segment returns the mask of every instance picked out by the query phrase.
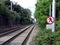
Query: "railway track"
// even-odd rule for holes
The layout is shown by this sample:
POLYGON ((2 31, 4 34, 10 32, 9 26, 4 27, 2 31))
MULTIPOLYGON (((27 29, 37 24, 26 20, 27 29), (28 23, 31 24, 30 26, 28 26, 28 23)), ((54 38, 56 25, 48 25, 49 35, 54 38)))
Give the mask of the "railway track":
POLYGON ((14 32, 4 36, 0 37, 0 45, 24 45, 24 43, 25 43, 27 38, 28 38, 34 27, 34 25, 30 25, 20 30, 18 30, 14 32))
POLYGON ((20 26, 16 27, 13 28, 9 29, 7 29, 9 30, 2 33, 0 33, 0 37, 1 37, 10 33, 12 33, 16 31, 25 27, 26 26, 20 26))

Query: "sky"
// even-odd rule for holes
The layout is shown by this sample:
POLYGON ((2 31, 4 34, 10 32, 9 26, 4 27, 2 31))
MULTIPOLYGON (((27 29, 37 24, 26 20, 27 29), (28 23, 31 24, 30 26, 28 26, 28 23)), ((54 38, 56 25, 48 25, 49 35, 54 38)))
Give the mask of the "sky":
POLYGON ((38 0, 10 0, 14 2, 15 2, 24 8, 27 8, 31 10, 32 14, 32 16, 30 17, 34 18, 34 17, 35 5, 37 1, 38 0))

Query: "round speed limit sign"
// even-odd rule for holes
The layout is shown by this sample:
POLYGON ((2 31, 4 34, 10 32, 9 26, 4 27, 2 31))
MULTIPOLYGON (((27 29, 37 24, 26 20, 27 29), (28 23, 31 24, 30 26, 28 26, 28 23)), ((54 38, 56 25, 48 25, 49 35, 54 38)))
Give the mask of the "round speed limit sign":
POLYGON ((53 24, 55 20, 53 17, 49 16, 48 18, 47 16, 46 22, 49 24, 53 24))

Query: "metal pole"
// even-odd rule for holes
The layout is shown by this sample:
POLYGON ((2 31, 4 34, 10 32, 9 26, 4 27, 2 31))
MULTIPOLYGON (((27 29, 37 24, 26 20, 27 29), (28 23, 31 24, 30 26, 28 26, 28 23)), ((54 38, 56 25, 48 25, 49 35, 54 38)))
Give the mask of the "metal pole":
POLYGON ((11 2, 11 12, 12 10, 12 0, 11 2))
POLYGON ((52 14, 51 12, 52 12, 51 8, 51 4, 50 3, 49 10, 49 16, 53 15, 52 14))
MULTIPOLYGON (((56 10, 56 0, 53 0, 52 5, 52 18, 53 16, 55 20, 56 10)), ((52 24, 53 26, 52 32, 56 31, 55 30, 55 22, 52 24)))

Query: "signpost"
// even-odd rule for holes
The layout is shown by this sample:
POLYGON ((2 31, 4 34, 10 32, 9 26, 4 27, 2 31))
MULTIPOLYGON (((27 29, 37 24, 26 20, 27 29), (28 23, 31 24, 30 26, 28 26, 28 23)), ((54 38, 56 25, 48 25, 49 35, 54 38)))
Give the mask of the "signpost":
POLYGON ((54 17, 50 16, 48 18, 47 16, 46 22, 49 24, 46 25, 46 29, 53 29, 54 28, 53 24, 55 20, 54 17))
MULTIPOLYGON (((52 5, 52 17, 54 17, 55 19, 56 9, 56 0, 53 0, 52 5)), ((53 26, 52 32, 56 31, 55 30, 55 23, 54 21, 53 26)))
POLYGON ((52 16, 49 16, 46 20, 46 21, 48 24, 46 26, 47 29, 52 29, 52 32, 56 31, 55 30, 55 21, 56 17, 55 19, 56 9, 56 0, 53 0, 52 3, 52 16))

